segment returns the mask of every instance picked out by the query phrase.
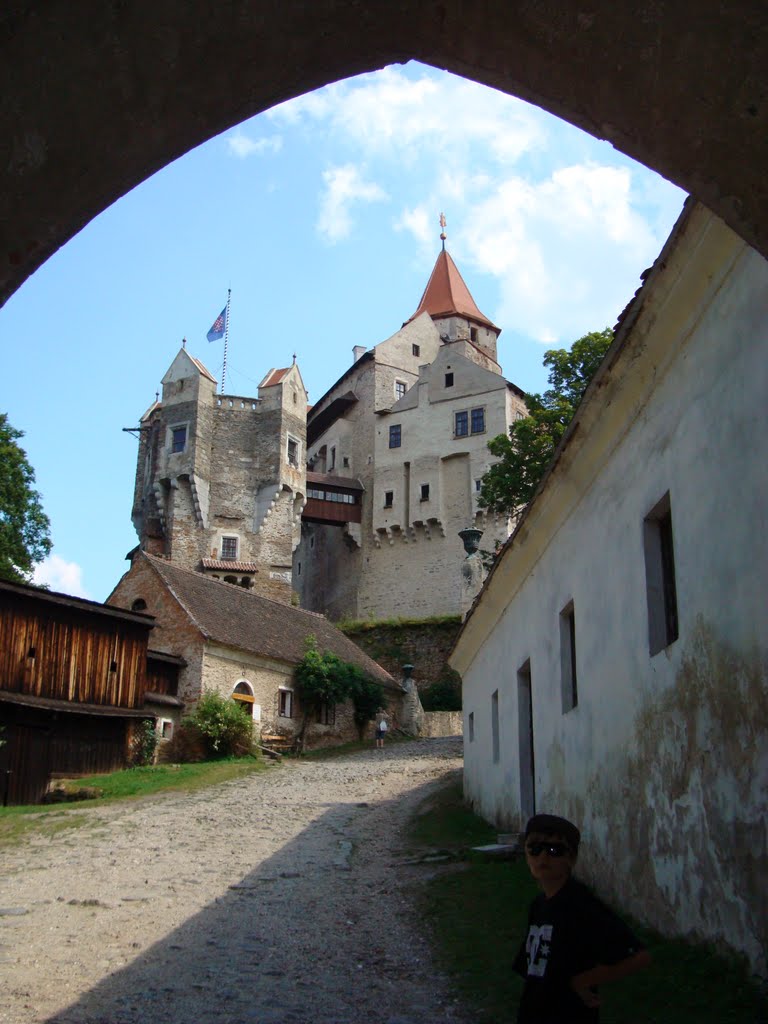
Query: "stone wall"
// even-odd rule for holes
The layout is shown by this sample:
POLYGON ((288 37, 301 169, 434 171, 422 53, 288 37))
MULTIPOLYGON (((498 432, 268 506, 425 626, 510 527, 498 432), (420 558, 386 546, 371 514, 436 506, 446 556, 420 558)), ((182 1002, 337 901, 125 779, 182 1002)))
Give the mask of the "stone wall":
POLYGON ((459 617, 444 620, 415 622, 389 625, 384 623, 367 626, 344 628, 345 634, 396 679, 401 679, 403 664, 414 665, 413 677, 420 692, 433 683, 456 676, 446 663, 461 626, 459 617))
POLYGON ((421 737, 445 737, 463 735, 463 728, 462 711, 453 712, 440 711, 438 712, 425 712, 422 721, 421 737))

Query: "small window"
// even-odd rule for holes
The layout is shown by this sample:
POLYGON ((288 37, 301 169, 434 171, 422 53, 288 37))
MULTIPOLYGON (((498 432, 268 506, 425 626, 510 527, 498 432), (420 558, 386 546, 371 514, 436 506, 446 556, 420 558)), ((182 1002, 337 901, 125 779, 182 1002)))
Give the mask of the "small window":
POLYGON ((221 560, 228 561, 236 561, 238 557, 238 537, 222 537, 221 544, 221 560))
POLYGON ((649 633, 649 652, 653 655, 664 649, 678 639, 679 632, 673 535, 670 499, 668 492, 644 519, 644 545, 649 633))
POLYGON ((343 456, 342 460, 342 464, 344 468, 349 468, 350 466, 350 460, 348 456, 343 456))
POLYGON ((173 723, 171 720, 163 719, 161 723, 160 735, 163 740, 170 740, 173 735, 173 723))
POLYGON ((475 479, 474 484, 475 482, 475 492, 479 494, 482 488, 482 480, 480 477, 479 479, 475 479))
POLYGON ((446 388, 454 386, 454 376, 453 372, 445 373, 445 386, 446 388))
POLYGON ((332 446, 330 450, 330 459, 329 472, 335 468, 336 458, 336 447, 332 446))
POLYGON ((428 501, 430 496, 430 484, 422 484, 421 487, 420 500, 423 502, 428 501))
POLYGON ((184 451, 186 445, 187 431, 186 425, 182 427, 177 427, 172 429, 172 440, 171 449, 172 453, 179 453, 184 451))
POLYGON ((384 508, 393 508, 393 491, 385 491, 384 500, 384 508))
POLYGON ((475 735, 474 734, 474 712, 470 712, 468 716, 468 722, 469 742, 474 742, 475 735))
POLYGON ((334 703, 328 702, 322 702, 318 710, 317 720, 319 724, 328 725, 334 725, 336 716, 336 707, 334 703))
POLYGON ((476 408, 471 410, 471 430, 472 434, 483 433, 485 429, 484 408, 476 408))
POLYGON ((407 383, 400 381, 395 381, 395 396, 397 401, 404 396, 407 390, 407 383))
POLYGON ((402 435, 401 430, 401 424, 389 426, 389 448, 397 448, 401 446, 401 439, 402 435))
POLYGON ((469 431, 468 426, 468 413, 465 411, 455 413, 454 437, 466 437, 469 431))
POLYGON ((145 600, 141 598, 136 598, 138 599, 134 600, 131 606, 131 610, 135 612, 144 612, 147 608, 147 604, 145 600))
POLYGON ((572 600, 560 614, 561 677, 561 687, 562 709, 563 714, 575 708, 578 702, 576 656, 576 639, 574 606, 572 600))
POLYGON ((412 355, 416 357, 420 357, 420 346, 416 344, 412 344, 412 355))
POLYGON ((478 339, 478 329, 475 327, 470 327, 470 339, 473 344, 476 344, 478 339))
POLYGON ((499 711, 499 693, 496 689, 492 694, 491 703, 492 747, 492 758, 494 763, 500 762, 500 734, 499 711))
POLYGON ((279 691, 279 707, 278 711, 279 717, 292 718, 293 716, 293 691, 288 689, 281 689, 279 691))
POLYGON ((298 562, 297 567, 297 576, 301 576, 301 562, 298 562))
POLYGON ((288 438, 287 445, 287 460, 290 465, 298 469, 299 459, 299 442, 292 438, 288 438))

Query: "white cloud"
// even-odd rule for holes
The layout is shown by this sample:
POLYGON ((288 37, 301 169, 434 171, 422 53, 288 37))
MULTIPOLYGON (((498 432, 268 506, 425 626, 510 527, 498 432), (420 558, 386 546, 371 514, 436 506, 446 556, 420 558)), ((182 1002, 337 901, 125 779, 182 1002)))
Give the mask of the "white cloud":
POLYGON ((82 568, 77 563, 68 562, 56 554, 51 554, 34 568, 33 582, 38 585, 46 585, 52 590, 91 600, 91 596, 87 591, 82 582, 82 568))
POLYGON ((468 147, 480 145, 486 157, 511 163, 541 143, 544 137, 543 121, 539 112, 521 101, 455 76, 424 71, 418 79, 394 67, 388 67, 379 72, 329 86, 317 92, 300 97, 273 108, 268 115, 272 119, 295 126, 301 123, 324 122, 324 130, 330 129, 340 139, 369 155, 394 157, 407 164, 423 159, 428 152, 450 160, 453 166, 461 167, 468 161, 468 147))
POLYGON ((254 154, 273 153, 278 153, 282 148, 283 141, 280 135, 267 136, 256 139, 251 138, 238 129, 234 134, 227 137, 227 142, 230 153, 240 159, 244 159, 254 154))
POLYGON ((321 196, 317 228, 320 234, 331 244, 336 243, 350 234, 352 227, 351 207, 357 204, 383 201, 389 197, 377 183, 365 181, 359 168, 351 164, 347 164, 326 170, 323 174, 324 190, 321 196))

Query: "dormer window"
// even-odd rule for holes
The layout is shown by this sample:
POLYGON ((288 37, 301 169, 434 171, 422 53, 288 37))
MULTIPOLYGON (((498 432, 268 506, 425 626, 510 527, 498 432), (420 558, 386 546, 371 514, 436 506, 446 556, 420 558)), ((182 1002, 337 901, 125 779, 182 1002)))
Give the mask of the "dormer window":
POLYGON ((221 538, 221 560, 226 561, 236 561, 238 557, 238 537, 226 536, 221 538))
POLYGON ((179 453, 184 451, 186 445, 187 433, 186 425, 172 428, 171 433, 171 453, 179 453))

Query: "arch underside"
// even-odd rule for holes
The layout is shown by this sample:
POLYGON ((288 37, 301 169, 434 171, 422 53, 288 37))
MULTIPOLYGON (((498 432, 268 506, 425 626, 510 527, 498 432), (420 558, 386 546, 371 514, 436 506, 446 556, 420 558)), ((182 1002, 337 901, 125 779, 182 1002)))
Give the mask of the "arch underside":
POLYGON ((647 0, 631 6, 605 0, 576 5, 567 0, 448 0, 427 4, 410 0, 283 0, 279 3, 222 3, 215 0, 128 0, 97 4, 64 0, 18 0, 0 19, 0 143, 5 181, 0 200, 1 302, 61 244, 104 208, 159 168, 207 139, 278 102, 342 78, 413 58, 527 99, 616 146, 694 194, 765 255, 768 251, 768 125, 766 8, 762 0, 702 0, 694 7, 670 0, 647 0))

